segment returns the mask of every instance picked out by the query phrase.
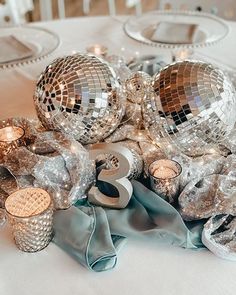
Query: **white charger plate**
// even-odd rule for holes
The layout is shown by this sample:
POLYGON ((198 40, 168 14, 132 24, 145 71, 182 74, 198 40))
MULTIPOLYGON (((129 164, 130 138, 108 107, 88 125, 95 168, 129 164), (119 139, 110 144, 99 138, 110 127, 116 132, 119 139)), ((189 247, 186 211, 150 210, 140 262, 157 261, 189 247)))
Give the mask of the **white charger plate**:
POLYGON ((144 14, 140 16, 130 17, 124 25, 124 30, 128 36, 140 42, 150 45, 158 47, 167 48, 196 48, 203 47, 215 44, 220 41, 224 39, 228 34, 229 28, 225 21, 213 15, 205 13, 200 12, 182 11, 167 11, 154 11, 144 14), (194 24, 198 26, 198 31, 197 36, 192 43, 173 43, 169 42, 165 43, 152 40, 152 36, 157 25, 163 22, 167 22, 179 24, 194 24))
MULTIPOLYGON (((30 25, 22 25, 24 26, 8 27, 1 28, 0 33, 0 37, 9 36, 13 36, 21 42, 31 49, 32 53, 30 56, 23 58, 16 59, 9 61, 7 57, 5 62, 1 62, 0 69, 2 69, 17 66, 31 63, 39 61, 46 57, 54 51, 60 44, 60 40, 58 36, 54 33, 46 29, 30 25)), ((1 55, 1 50, 0 53, 1 55)))

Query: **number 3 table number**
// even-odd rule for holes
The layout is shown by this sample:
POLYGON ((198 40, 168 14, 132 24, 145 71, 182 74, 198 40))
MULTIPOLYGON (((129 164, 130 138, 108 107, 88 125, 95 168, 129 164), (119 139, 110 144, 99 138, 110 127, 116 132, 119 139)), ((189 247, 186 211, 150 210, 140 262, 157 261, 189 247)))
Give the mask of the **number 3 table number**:
POLYGON ((111 197, 104 194, 95 186, 91 188, 88 194, 88 200, 94 204, 112 208, 123 208, 127 206, 132 195, 133 191, 132 185, 127 178, 133 162, 133 155, 129 149, 118 144, 99 143, 91 146, 89 153, 91 159, 96 160, 97 157, 102 154, 112 154, 118 159, 119 163, 119 168, 108 170, 103 169, 98 176, 98 180, 103 181, 112 185, 118 190, 119 196, 115 197, 111 197))

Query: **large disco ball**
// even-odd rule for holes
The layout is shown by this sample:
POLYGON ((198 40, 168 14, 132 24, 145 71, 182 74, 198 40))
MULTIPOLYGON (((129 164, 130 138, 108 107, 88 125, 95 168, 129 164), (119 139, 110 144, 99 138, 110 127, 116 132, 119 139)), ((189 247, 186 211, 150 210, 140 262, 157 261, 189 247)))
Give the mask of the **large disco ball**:
POLYGON ((193 61, 180 61, 166 67, 153 77, 152 85, 154 92, 150 92, 143 104, 143 113, 145 122, 152 138, 159 141, 163 137, 167 142, 175 143, 180 150, 186 154, 192 156, 203 154, 211 145, 214 147, 222 142, 233 128, 236 120, 236 103, 235 90, 230 81, 222 72, 211 65, 203 62, 193 61))
POLYGON ((107 137, 116 129, 124 114, 125 102, 125 97, 122 93, 122 88, 116 77, 116 75, 112 68, 105 62, 94 56, 82 54, 78 54, 57 59, 49 65, 41 75, 37 83, 34 100, 38 117, 46 128, 60 131, 73 135, 75 139, 84 144, 93 143, 97 142, 107 137))

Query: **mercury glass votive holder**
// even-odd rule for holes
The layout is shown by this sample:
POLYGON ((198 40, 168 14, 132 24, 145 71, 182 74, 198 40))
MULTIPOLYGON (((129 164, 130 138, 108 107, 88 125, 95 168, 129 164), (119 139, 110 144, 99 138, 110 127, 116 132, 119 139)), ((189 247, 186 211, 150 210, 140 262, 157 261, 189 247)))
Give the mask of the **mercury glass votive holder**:
POLYGON ((13 150, 20 146, 24 144, 24 137, 25 133, 24 129, 19 126, 10 125, 8 122, 2 121, 0 125, 0 158, 9 153, 13 150))
POLYGON ((181 165, 177 162, 173 160, 165 159, 161 159, 152 163, 149 167, 149 171, 150 183, 151 189, 155 192, 161 197, 170 203, 174 203, 177 197, 179 192, 180 182, 180 175, 182 171, 182 169, 181 165))
POLYGON ((5 206, 7 217, 11 225, 14 238, 16 244, 19 249, 26 252, 33 252, 40 251, 48 245, 52 238, 53 228, 52 229, 53 213, 53 208, 51 198, 49 194, 42 189, 33 187, 31 188, 27 188, 21 189, 17 191, 12 194, 6 199, 5 206))

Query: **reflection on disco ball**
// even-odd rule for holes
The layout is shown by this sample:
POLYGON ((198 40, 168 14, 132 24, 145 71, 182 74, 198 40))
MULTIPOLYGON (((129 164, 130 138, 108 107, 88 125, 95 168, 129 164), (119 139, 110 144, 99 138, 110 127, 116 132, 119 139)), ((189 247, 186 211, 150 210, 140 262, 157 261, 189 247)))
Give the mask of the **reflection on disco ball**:
POLYGON ((148 88, 150 84, 151 80, 151 78, 148 74, 144 72, 139 71, 135 73, 132 73, 125 83, 125 88, 127 96, 127 99, 131 102, 140 104, 142 101, 146 96, 148 92, 148 88))
POLYGON ((34 99, 37 112, 39 118, 47 129, 55 129, 72 135, 83 144, 98 142, 111 134, 117 127, 123 117, 125 105, 125 101, 121 86, 117 79, 114 71, 109 65, 100 59, 94 56, 82 54, 74 55, 56 59, 53 63, 49 65, 41 75, 37 83, 34 99))
POLYGON ((236 103, 235 90, 231 83, 228 79, 221 71, 206 63, 195 61, 181 61, 168 66, 159 73, 153 77, 152 85, 153 87, 153 93, 150 92, 143 104, 144 119, 147 126, 153 139, 156 140, 161 137, 165 138, 169 142, 173 142, 186 154, 193 156, 203 154, 209 146, 213 146, 222 142, 233 128, 236 120, 236 103))

